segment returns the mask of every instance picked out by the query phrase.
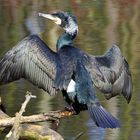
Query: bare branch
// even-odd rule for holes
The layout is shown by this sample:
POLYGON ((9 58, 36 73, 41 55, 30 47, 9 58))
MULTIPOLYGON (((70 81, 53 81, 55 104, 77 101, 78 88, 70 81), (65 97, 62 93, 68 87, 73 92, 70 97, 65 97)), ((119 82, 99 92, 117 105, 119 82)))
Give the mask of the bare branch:
MULTIPOLYGON (((55 111, 54 112, 52 111, 48 113, 34 115, 26 116, 21 116, 20 121, 20 123, 32 123, 46 121, 57 121, 61 118, 67 117, 74 114, 71 113, 73 112, 64 111, 66 112, 58 111, 59 112, 55 111)), ((11 126, 13 125, 16 118, 17 117, 11 117, 13 118, 9 118, 1 119, 0 122, 0 127, 4 127, 11 126)))
POLYGON ((6 136, 5 140, 18 140, 20 136, 21 128, 20 122, 22 115, 25 111, 25 109, 27 105, 31 98, 35 98, 37 96, 33 96, 30 92, 27 91, 27 94, 26 94, 24 103, 23 103, 19 112, 20 113, 16 113, 16 116, 14 120, 12 129, 10 131, 6 136))
POLYGON ((85 132, 81 132, 77 135, 76 136, 76 137, 72 139, 74 140, 78 140, 84 133, 85 132))
POLYGON ((25 109, 27 105, 31 98, 36 98, 36 96, 32 95, 32 93, 28 91, 27 90, 26 94, 24 103, 23 103, 19 112, 20 117, 25 111, 25 109))
MULTIPOLYGON (((20 138, 27 138, 31 137, 35 139, 40 139, 40 140, 47 137, 51 137, 52 139, 53 140, 58 140, 58 136, 59 138, 59 140, 63 140, 62 136, 60 134, 49 128, 46 129, 46 127, 44 130, 43 126, 36 125, 30 124, 32 123, 46 121, 54 121, 58 123, 60 118, 68 117, 74 114, 74 112, 64 111, 52 111, 47 113, 34 115, 28 116, 22 116, 22 115, 25 111, 27 104, 31 98, 35 98, 36 97, 30 94, 29 96, 26 96, 26 100, 25 101, 22 105, 21 109, 20 109, 19 113, 16 113, 16 117, 9 117, 0 107, 0 129, 2 129, 2 130, 6 127, 14 126, 13 127, 12 129, 5 139, 6 140, 17 140, 19 137, 20 135, 20 138), (11 136, 14 134, 17 136, 15 137, 11 136), (22 124, 24 123, 31 123, 29 124, 22 124), (44 132, 45 129, 45 134, 44 132)), ((0 103, 1 105, 1 101, 0 103)))

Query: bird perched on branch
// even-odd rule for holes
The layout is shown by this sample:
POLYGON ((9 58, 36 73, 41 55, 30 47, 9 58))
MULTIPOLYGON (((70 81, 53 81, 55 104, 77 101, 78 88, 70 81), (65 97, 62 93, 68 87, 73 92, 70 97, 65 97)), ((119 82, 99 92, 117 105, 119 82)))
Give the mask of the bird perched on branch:
POLYGON ((88 110, 91 117, 97 126, 104 128, 115 128, 120 127, 118 120, 114 117, 102 107, 96 95, 95 87, 102 91, 107 99, 109 99, 119 94, 123 95, 129 104, 131 98, 132 92, 132 80, 127 61, 123 56, 119 48, 115 44, 110 48, 105 55, 101 56, 94 56, 87 53, 79 49, 74 47, 73 41, 76 36, 78 32, 78 27, 76 17, 66 12, 58 12, 50 14, 39 13, 39 16, 41 16, 51 20, 62 28, 64 29, 64 33, 61 34, 57 41, 57 45, 56 46, 57 52, 52 51, 37 35, 31 35, 27 37, 20 42, 13 48, 4 55, 0 61, 0 84, 6 84, 13 81, 23 78, 29 81, 33 84, 47 91, 50 95, 54 95, 60 90, 61 90, 66 101, 70 105, 69 109, 75 111, 76 115, 82 110, 88 110))

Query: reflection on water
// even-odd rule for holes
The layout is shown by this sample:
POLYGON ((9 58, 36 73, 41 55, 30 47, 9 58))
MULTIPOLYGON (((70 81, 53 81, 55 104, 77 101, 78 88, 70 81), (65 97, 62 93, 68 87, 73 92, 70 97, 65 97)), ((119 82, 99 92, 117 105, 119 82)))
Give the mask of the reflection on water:
MULTIPOLYGON (((78 139, 83 140, 128 140, 139 139, 140 135, 140 113, 139 104, 140 96, 139 92, 140 78, 140 54, 139 56, 140 48, 140 30, 139 26, 140 22, 140 0, 117 0, 119 1, 111 0, 104 1, 102 0, 89 0, 85 1, 77 0, 57 0, 53 1, 49 0, 48 1, 44 0, 41 1, 37 0, 24 0, 26 1, 18 0, 0 0, 0 31, 1 35, 0 40, 0 57, 2 55, 24 37, 32 33, 41 33, 43 29, 46 31, 40 35, 46 41, 50 48, 55 49, 55 44, 59 35, 62 30, 47 20, 42 19, 38 21, 34 15, 38 12, 47 12, 63 10, 72 12, 78 17, 79 34, 75 42, 76 46, 94 55, 102 54, 114 43, 120 46, 123 53, 129 62, 132 73, 134 85, 134 94, 131 102, 128 106, 123 97, 119 97, 106 101, 102 95, 98 93, 105 107, 121 121, 121 128, 112 130, 108 129, 97 128, 90 119, 87 112, 83 112, 79 115, 68 118, 61 121, 58 131, 65 137, 63 138, 70 140, 83 131, 85 133, 78 139)), ((33 100, 28 105, 26 114, 31 114, 43 112, 50 110, 55 110, 63 108, 64 104, 61 94, 51 98, 49 95, 38 89, 25 80, 21 80, 10 84, 2 86, 0 86, 0 95, 2 98, 8 114, 12 116, 19 110, 20 106, 24 99, 25 92, 28 90, 33 92, 38 98, 33 100)))
POLYGON ((91 140, 95 140, 93 139, 98 140, 104 140, 105 138, 106 133, 106 129, 96 127, 96 126, 91 119, 87 121, 88 132, 89 138, 91 140))

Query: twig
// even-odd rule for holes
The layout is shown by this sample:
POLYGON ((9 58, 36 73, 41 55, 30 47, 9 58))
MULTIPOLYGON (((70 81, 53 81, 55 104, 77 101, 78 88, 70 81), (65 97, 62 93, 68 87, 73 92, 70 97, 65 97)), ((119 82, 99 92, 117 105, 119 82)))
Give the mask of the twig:
POLYGON ((19 112, 20 117, 25 111, 25 109, 27 105, 31 98, 36 98, 36 96, 32 95, 32 93, 28 91, 27 90, 26 94, 24 103, 23 103, 19 112))
POLYGON ((33 96, 30 92, 27 91, 27 94, 26 94, 24 103, 23 103, 19 112, 20 113, 16 113, 16 116, 14 120, 12 129, 10 131, 6 136, 5 140, 18 140, 20 136, 21 128, 20 122, 22 115, 25 111, 25 109, 27 105, 31 98, 35 98, 37 96, 33 96))
POLYGON ((76 140, 80 138, 84 133, 85 132, 81 132, 74 138, 72 139, 75 140, 76 140))

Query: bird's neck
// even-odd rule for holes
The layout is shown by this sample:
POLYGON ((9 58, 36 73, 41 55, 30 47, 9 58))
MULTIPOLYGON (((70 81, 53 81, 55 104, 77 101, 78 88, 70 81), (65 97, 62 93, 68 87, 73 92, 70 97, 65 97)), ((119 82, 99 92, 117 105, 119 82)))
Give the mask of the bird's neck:
POLYGON ((72 34, 65 32, 59 37, 59 38, 57 42, 57 51, 61 48, 65 46, 69 46, 67 45, 71 46, 73 43, 73 41, 77 34, 77 32, 76 32, 72 34))

